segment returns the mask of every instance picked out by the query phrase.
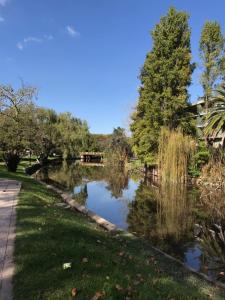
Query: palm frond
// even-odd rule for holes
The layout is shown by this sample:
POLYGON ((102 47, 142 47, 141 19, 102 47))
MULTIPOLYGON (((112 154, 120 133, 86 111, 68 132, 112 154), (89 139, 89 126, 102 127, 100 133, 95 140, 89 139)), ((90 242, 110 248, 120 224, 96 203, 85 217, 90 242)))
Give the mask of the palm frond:
POLYGON ((220 88, 216 90, 216 95, 210 99, 210 104, 211 109, 205 118, 206 124, 207 122, 204 132, 207 135, 212 135, 213 139, 214 138, 219 134, 219 132, 224 130, 225 126, 225 84, 223 84, 220 88))

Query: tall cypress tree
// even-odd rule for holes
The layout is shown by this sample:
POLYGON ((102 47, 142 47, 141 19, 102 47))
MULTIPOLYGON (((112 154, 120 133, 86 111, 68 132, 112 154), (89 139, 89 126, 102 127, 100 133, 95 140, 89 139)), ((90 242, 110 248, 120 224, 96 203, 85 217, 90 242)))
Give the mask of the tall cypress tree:
POLYGON ((141 85, 139 89, 139 100, 135 111, 132 116, 132 120, 131 127, 134 152, 145 162, 152 162, 157 151, 158 147, 158 139, 161 127, 166 126, 173 129, 179 126, 189 133, 193 129, 190 125, 190 119, 188 119, 186 109, 188 105, 188 87, 191 82, 191 75, 194 69, 194 64, 191 63, 190 31, 188 23, 188 15, 184 12, 179 12, 174 8, 170 8, 166 16, 162 17, 160 21, 151 33, 153 41, 153 46, 151 51, 147 54, 145 62, 140 75, 141 85))
POLYGON ((206 109, 208 109, 208 104, 209 100, 212 95, 212 91, 214 86, 216 82, 221 76, 222 79, 225 75, 225 59, 224 55, 225 47, 225 40, 222 33, 220 25, 218 22, 211 22, 207 21, 204 25, 201 33, 200 44, 200 55, 202 62, 203 68, 203 72, 201 76, 201 82, 203 87, 206 106, 206 109))

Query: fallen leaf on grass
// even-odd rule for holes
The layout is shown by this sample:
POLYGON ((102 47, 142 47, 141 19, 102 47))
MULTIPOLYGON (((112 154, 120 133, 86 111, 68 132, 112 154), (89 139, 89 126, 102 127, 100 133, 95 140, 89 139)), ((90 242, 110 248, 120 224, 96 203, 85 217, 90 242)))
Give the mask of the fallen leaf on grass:
POLYGON ((96 292, 96 294, 94 296, 91 300, 98 300, 105 295, 104 294, 103 292, 96 292))
POLYGON ((77 293, 77 288, 73 288, 71 291, 71 293, 72 297, 76 297, 77 293))
POLYGON ((88 258, 84 257, 82 260, 83 263, 88 263, 88 258))
POLYGON ((72 263, 70 261, 69 263, 65 263, 63 264, 63 268, 64 270, 68 269, 72 267, 72 263))

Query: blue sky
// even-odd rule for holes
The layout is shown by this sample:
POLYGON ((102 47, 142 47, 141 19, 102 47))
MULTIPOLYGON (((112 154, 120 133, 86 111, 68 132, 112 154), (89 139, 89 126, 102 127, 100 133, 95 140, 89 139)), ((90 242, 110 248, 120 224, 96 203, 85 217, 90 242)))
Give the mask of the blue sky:
MULTIPOLYGON (((0 75, 0 83, 9 84, 19 88, 21 77, 25 83, 36 86, 39 90, 37 105, 53 108, 59 112, 68 111, 76 116, 87 120, 92 132, 110 133, 117 126, 128 127, 129 116, 137 100, 139 83, 138 76, 146 54, 151 48, 152 42, 149 32, 173 4, 177 9, 187 11, 190 16, 190 25, 192 29, 192 44, 193 60, 199 63, 198 52, 198 44, 202 26, 206 20, 217 20, 225 31, 225 0, 219 0, 209 1, 197 0, 101 0, 0 0, 0 34, 1 38, 0 75)), ((193 75, 193 82, 190 91, 192 101, 202 93, 199 81, 200 65, 193 75)))

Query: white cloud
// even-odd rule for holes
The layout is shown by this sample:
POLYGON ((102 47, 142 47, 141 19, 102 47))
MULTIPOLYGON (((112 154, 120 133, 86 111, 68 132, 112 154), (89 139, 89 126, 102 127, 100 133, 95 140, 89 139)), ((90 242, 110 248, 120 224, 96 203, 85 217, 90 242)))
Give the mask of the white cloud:
POLYGON ((45 35, 47 34, 43 35, 43 38, 39 38, 32 36, 27 37, 23 39, 23 41, 18 42, 17 45, 16 45, 19 50, 23 50, 27 44, 32 43, 37 43, 41 44, 42 43, 46 40, 52 40, 53 38, 53 36, 51 35, 45 35))
POLYGON ((0 22, 4 22, 6 20, 4 18, 0 16, 0 22))
POLYGON ((37 43, 41 43, 44 41, 42 39, 35 37, 31 37, 33 36, 25 38, 24 37, 24 41, 23 39, 24 43, 32 42, 37 43))
POLYGON ((10 0, 0 0, 0 4, 1 6, 5 6, 9 1, 10 0))
POLYGON ((74 29, 75 28, 69 25, 67 27, 66 25, 66 30, 69 35, 73 37, 79 36, 80 35, 79 32, 78 32, 74 29))
POLYGON ((18 42, 17 45, 16 45, 18 49, 22 51, 24 49, 24 45, 20 42, 18 42))

